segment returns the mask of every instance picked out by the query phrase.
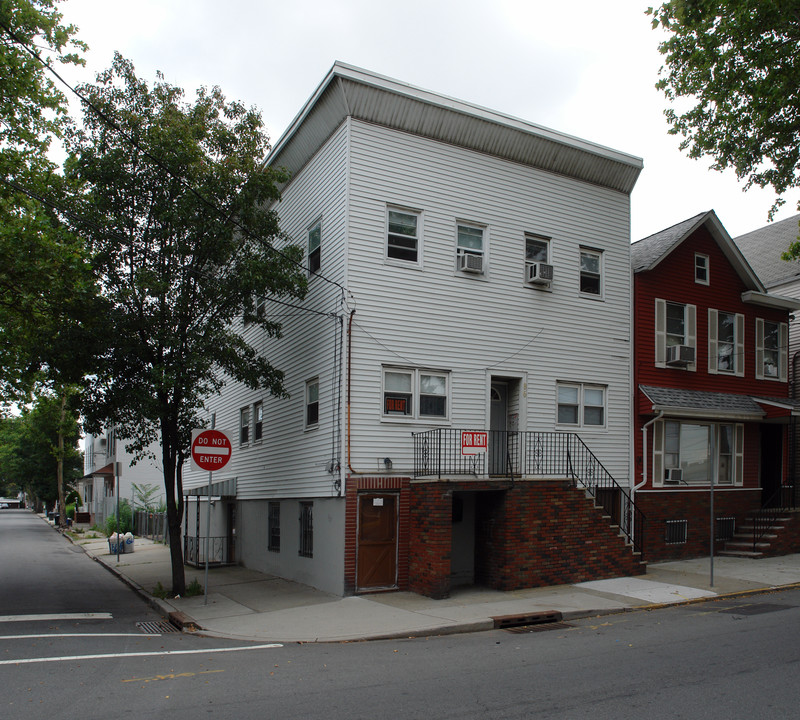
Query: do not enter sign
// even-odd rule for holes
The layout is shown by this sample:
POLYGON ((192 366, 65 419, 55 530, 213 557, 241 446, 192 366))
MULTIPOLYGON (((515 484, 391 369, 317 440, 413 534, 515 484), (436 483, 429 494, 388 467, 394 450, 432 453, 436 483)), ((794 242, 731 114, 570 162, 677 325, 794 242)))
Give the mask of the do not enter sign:
POLYGON ((194 464, 202 470, 213 471, 221 470, 230 460, 232 448, 230 440, 224 432, 213 429, 198 431, 194 431, 191 449, 191 458, 194 464))

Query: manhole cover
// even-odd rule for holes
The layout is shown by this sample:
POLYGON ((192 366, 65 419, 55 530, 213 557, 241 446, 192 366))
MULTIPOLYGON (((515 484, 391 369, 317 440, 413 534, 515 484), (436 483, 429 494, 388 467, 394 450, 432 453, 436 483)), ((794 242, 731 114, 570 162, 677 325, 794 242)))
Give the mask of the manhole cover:
POLYGON ((754 615, 790 609, 795 606, 778 604, 762 603, 756 603, 754 604, 744 605, 737 607, 721 610, 720 613, 743 615, 754 615))
POLYGON ((158 635, 168 633, 174 633, 179 632, 177 628, 170 623, 165 621, 144 621, 142 622, 137 622, 136 626, 140 629, 142 633, 150 635, 158 635))
POLYGON ((552 622, 550 623, 540 623, 532 625, 528 625, 504 628, 508 631, 506 632, 517 633, 527 633, 542 632, 550 630, 567 629, 575 626, 565 622, 552 622))

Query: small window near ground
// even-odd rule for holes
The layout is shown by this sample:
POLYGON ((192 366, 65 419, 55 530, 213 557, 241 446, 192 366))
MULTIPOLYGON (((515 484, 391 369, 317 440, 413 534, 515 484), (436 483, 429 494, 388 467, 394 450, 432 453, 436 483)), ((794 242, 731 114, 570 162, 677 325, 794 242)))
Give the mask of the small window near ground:
POLYGON ((313 557, 313 502, 300 502, 300 511, 299 522, 300 526, 299 549, 299 555, 303 557, 313 557))
POLYGON ((592 250, 581 249, 580 254, 580 293, 597 296, 601 296, 602 292, 602 253, 592 250))
POLYGON ((268 505, 268 551, 275 552, 280 552, 281 543, 280 520, 280 502, 272 501, 268 505))
POLYGON ((709 257, 701 254, 695 254, 695 282, 700 284, 709 285, 709 257))
POLYGON ((241 409, 240 414, 240 444, 243 445, 249 443, 250 439, 250 407, 241 409))
POLYGON ((388 216, 387 247, 386 252, 388 258, 415 263, 419 262, 419 214, 389 209, 388 216))
POLYGON ((308 231, 308 269, 310 274, 315 274, 321 269, 321 221, 317 221, 308 231))
POLYGON ((305 425, 308 428, 316 427, 319 422, 319 380, 315 378, 306 383, 306 402, 305 425))

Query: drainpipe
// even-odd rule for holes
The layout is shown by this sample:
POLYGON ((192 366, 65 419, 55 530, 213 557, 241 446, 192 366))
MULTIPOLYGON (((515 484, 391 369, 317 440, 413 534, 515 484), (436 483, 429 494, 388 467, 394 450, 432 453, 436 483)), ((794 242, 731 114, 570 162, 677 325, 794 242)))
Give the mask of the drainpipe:
MULTIPOLYGON (((649 427, 664 416, 664 411, 662 410, 654 417, 642 426, 642 479, 640 483, 636 484, 631 487, 631 506, 635 505, 635 494, 636 490, 644 486, 647 480, 647 431, 649 427)), ((631 538, 635 537, 634 532, 634 527, 635 517, 632 513, 631 518, 631 538)))
POLYGON ((346 458, 348 470, 352 475, 356 474, 351 464, 351 375, 352 339, 352 324, 354 315, 356 311, 353 309, 350 314, 348 323, 347 362, 347 388, 346 411, 346 458))

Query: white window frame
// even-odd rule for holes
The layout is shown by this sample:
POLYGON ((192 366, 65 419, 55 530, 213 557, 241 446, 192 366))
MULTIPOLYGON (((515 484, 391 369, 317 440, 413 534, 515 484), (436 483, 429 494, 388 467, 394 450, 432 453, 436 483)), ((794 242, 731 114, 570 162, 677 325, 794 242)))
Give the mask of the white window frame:
POLYGON ((466 275, 479 276, 486 273, 488 269, 488 255, 487 228, 482 225, 466 221, 456 221, 456 265, 457 271, 460 267, 460 259, 462 255, 468 254, 481 257, 482 261, 482 268, 481 273, 462 271, 458 274, 466 275), (466 247, 461 244, 462 229, 466 231, 470 231, 480 233, 481 247, 478 249, 466 247))
POLYGON ((253 415, 252 419, 253 431, 253 442, 261 442, 263 439, 263 401, 258 401, 253 404, 253 415))
POLYGON ((321 255, 322 233, 322 219, 318 218, 315 222, 310 225, 307 230, 307 262, 309 277, 321 272, 321 255), (317 233, 316 242, 312 240, 312 234, 317 233), (312 257, 317 259, 312 262, 312 257), (314 243, 312 248, 312 241, 314 243))
MULTIPOLYGON (((654 487, 662 487, 674 490, 701 487, 710 487, 711 476, 702 482, 692 482, 686 479, 686 472, 683 475, 685 482, 678 485, 665 485, 664 480, 668 469, 676 467, 684 468, 683 455, 680 441, 683 426, 707 428, 710 437, 710 433, 715 433, 714 441, 715 455, 713 459, 714 464, 709 466, 709 471, 715 479, 715 486, 728 487, 741 487, 743 483, 744 429, 743 423, 724 423, 684 421, 677 419, 659 420, 654 424, 654 435, 652 455, 652 482, 654 487), (722 427, 732 427, 733 441, 730 455, 731 481, 723 483, 719 482, 721 440, 720 433, 722 427), (679 430, 678 463, 668 457, 666 445, 666 434, 667 424, 677 425, 679 430)), ((710 456, 710 444, 707 452, 710 456)))
POLYGON ((787 323, 764 320, 763 318, 756 318, 756 368, 755 373, 756 379, 783 382, 788 382, 788 343, 789 335, 787 323), (766 348, 766 336, 766 324, 777 325, 777 348, 766 348), (776 371, 767 371, 775 363, 771 363, 766 355, 767 352, 777 352, 777 366, 776 371))
POLYGON ((604 295, 604 255, 603 251, 587 247, 579 247, 579 290, 581 296, 597 299, 603 299, 604 295), (583 279, 584 275, 593 277, 597 276, 598 292, 588 291, 583 289, 583 279), (593 257, 597 259, 598 271, 585 271, 583 267, 583 257, 593 257))
POLYGON ((240 446, 247 446, 250 442, 250 432, 251 416, 250 418, 251 411, 249 406, 240 409, 239 438, 239 442, 240 446))
POLYGON ((602 430, 607 428, 608 402, 608 387, 600 384, 565 381, 557 381, 556 386, 556 425, 562 427, 593 429, 602 430), (576 423, 561 421, 559 410, 562 407, 576 407, 576 423), (602 423, 587 422, 587 408, 602 408, 602 423), (566 390, 576 390, 575 403, 562 402, 561 389, 566 390), (602 405, 598 405, 588 402, 591 392, 602 392, 602 405))
POLYGON ((381 415, 383 421, 406 422, 429 422, 436 423, 449 422, 451 401, 450 394, 450 371, 386 365, 382 367, 381 380, 381 415), (445 411, 443 415, 433 414, 422 414, 421 409, 421 400, 426 397, 439 397, 444 399, 445 411), (408 390, 386 390, 386 377, 388 373, 407 376, 409 379, 408 390), (423 379, 429 377, 440 378, 444 380, 445 390, 443 394, 423 393, 423 379), (387 412, 387 400, 404 398, 411 407, 406 413, 397 412, 387 412), (389 399, 386 395, 395 396, 389 399))
POLYGON ((704 285, 710 285, 710 277, 709 256, 701 253, 695 253, 694 258, 694 278, 696 283, 704 285), (706 276, 703 278, 700 276, 702 275, 706 276))
POLYGON ((725 374, 739 376, 744 376, 745 358, 744 342, 745 332, 745 316, 740 313, 732 313, 709 308, 708 313, 708 373, 713 374, 725 374), (719 367, 720 353, 719 324, 722 315, 729 315, 733 320, 733 339, 731 353, 733 364, 733 369, 724 369, 719 367))
POLYGON ((388 205, 386 211, 385 238, 385 260, 388 264, 397 265, 405 267, 422 267, 423 233, 423 215, 421 211, 411 209, 398 206, 388 205), (401 257, 395 257, 390 254, 391 238, 394 235, 400 237, 404 237, 400 234, 390 232, 390 219, 392 213, 395 213, 416 218, 416 235, 414 235, 416 256, 414 260, 401 257))
POLYGON ((304 416, 304 426, 307 431, 319 427, 320 411, 320 385, 319 378, 315 377, 307 381, 305 385, 304 416), (316 420, 312 422, 309 419, 309 414, 313 405, 316 405, 316 420))
POLYGON ((654 339, 655 361, 655 367, 666 368, 667 326, 667 304, 684 307, 684 344, 695 349, 695 361, 687 364, 685 368, 676 368, 680 370, 697 371, 697 339, 696 335, 697 321, 696 317, 697 309, 695 305, 675 302, 655 298, 655 326, 654 339))

